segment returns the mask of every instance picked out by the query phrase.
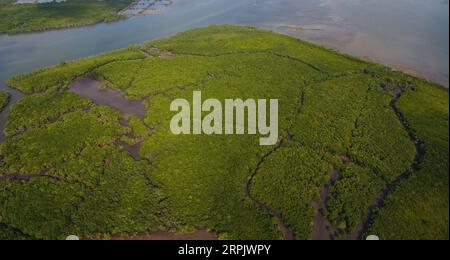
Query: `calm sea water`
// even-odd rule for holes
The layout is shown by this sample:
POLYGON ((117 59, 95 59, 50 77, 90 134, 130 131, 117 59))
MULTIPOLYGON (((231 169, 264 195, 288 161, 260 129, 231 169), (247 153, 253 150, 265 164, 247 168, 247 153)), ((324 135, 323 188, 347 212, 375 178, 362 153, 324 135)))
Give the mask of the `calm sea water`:
MULTIPOLYGON (((5 82, 13 75, 31 71, 41 67, 56 64, 64 60, 68 60, 108 51, 156 38, 168 36, 187 29, 212 24, 236 24, 258 26, 289 34, 312 41, 355 55, 380 62, 409 72, 418 74, 446 86, 449 86, 449 0, 256 0, 176 0, 172 6, 161 12, 146 16, 135 17, 119 22, 72 29, 18 35, 14 36, 0 35, 0 89, 6 89, 5 82)), ((20 97, 20 93, 13 92, 13 102, 20 97)), ((0 116, 0 130, 4 121, 5 113, 0 116)))

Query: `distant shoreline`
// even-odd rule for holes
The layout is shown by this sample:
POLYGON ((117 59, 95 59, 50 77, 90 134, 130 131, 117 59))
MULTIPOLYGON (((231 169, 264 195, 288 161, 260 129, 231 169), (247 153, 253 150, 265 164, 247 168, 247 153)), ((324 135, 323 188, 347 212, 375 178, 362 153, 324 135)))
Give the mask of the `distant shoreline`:
POLYGON ((123 0, 115 2, 108 0, 101 2, 90 2, 82 0, 73 0, 71 1, 35 3, 23 3, 19 4, 15 3, 1 7, 4 9, 0 11, 0 16, 3 20, 0 24, 0 35, 5 34, 11 36, 30 33, 35 33, 91 26, 98 24, 116 22, 130 17, 120 13, 124 10, 135 4, 135 1, 127 0, 123 0), (87 9, 88 14, 77 14, 76 11, 87 9), (54 13, 62 15, 63 19, 54 18, 54 13), (68 12, 68 8, 75 13, 68 12), (39 6, 39 10, 34 9, 39 6), (32 24, 37 22, 39 25, 32 24))

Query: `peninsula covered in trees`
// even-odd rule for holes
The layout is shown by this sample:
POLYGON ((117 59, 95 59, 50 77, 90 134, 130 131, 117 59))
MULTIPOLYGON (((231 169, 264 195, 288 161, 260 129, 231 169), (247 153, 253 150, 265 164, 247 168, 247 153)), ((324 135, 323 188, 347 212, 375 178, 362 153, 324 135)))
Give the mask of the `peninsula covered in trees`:
POLYGON ((119 238, 150 236, 155 232, 184 233, 205 230, 221 239, 358 239, 374 233, 382 239, 449 239, 449 186, 448 165, 449 99, 448 90, 436 84, 283 35, 253 28, 223 25, 190 30, 174 36, 91 57, 80 59, 11 78, 7 84, 27 95, 15 104, 8 115, 4 132, 7 138, 0 146, 0 238, 63 239, 72 233, 82 238, 119 238), (279 133, 276 145, 259 146, 259 135, 174 135, 170 130, 170 121, 174 114, 170 109, 171 102, 179 97, 192 103, 192 91, 202 91, 203 99, 279 99, 279 133), (98 92, 115 100, 100 99, 98 92))

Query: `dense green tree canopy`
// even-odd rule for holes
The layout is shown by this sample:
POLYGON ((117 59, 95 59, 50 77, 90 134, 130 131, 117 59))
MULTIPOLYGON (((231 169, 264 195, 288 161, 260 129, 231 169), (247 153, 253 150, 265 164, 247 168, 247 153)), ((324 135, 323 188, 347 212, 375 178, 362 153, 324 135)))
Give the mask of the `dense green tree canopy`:
POLYGON ((153 41, 114 52, 70 62, 12 78, 8 84, 28 95, 15 105, 9 115, 5 130, 8 139, 0 145, 0 236, 43 239, 62 238, 72 233, 86 238, 149 233, 156 230, 191 231, 202 225, 224 239, 283 239, 279 223, 280 219, 297 239, 309 239, 317 224, 313 217, 322 213, 335 229, 334 238, 376 233, 383 239, 409 238, 448 239, 448 90, 434 84, 286 36, 252 28, 228 26, 211 26, 178 34, 171 38, 153 41), (279 143, 273 147, 259 147, 259 135, 193 135, 175 136, 170 131, 170 102, 177 98, 192 99, 193 90, 201 90, 205 98, 279 99, 279 143), (70 83, 80 77, 90 77, 103 82, 103 87, 114 89, 127 98, 144 102, 147 110, 144 118, 129 116, 69 92, 70 83), (326 210, 320 213, 312 206, 325 188, 331 195, 326 201, 326 210), (138 147, 139 159, 131 157, 130 147, 138 147), (330 183, 331 171, 339 172, 339 178, 330 183), (376 200, 384 189, 382 204, 376 200), (267 206, 262 208, 254 199, 267 206))

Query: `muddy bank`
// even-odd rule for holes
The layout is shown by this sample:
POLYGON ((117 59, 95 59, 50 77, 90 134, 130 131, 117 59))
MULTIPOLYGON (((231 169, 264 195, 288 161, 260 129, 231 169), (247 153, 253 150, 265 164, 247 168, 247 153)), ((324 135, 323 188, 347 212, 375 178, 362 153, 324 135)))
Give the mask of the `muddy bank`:
POLYGON ((317 213, 313 220, 313 227, 314 225, 313 231, 311 237, 312 240, 332 240, 337 235, 337 231, 332 225, 329 220, 326 216, 326 203, 331 195, 329 188, 332 185, 340 178, 341 174, 339 170, 333 169, 329 175, 329 180, 322 189, 320 193, 320 199, 311 202, 312 206, 317 210, 317 213))
POLYGON ((218 235, 212 232, 210 232, 203 228, 198 228, 195 232, 191 233, 174 233, 166 231, 156 231, 149 235, 137 235, 128 237, 120 236, 114 236, 110 239, 115 240, 218 240, 218 235))
POLYGON ((109 88, 101 89, 102 83, 101 81, 94 80, 84 77, 78 79, 72 83, 69 87, 69 91, 91 100, 97 104, 108 106, 119 111, 124 115, 133 115, 143 119, 145 115, 146 109, 145 105, 142 101, 134 100, 129 100, 118 91, 109 88))
POLYGON ((121 146, 122 146, 124 150, 125 150, 131 155, 134 160, 138 161, 143 159, 140 155, 141 142, 137 142, 136 144, 131 145, 125 142, 121 141, 115 141, 116 145, 121 146))

